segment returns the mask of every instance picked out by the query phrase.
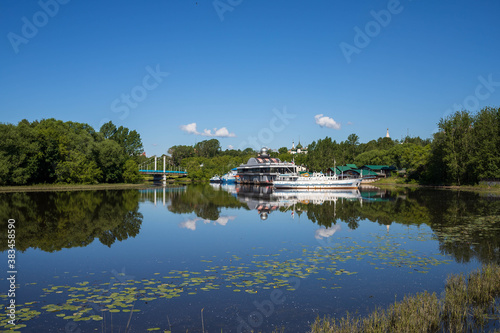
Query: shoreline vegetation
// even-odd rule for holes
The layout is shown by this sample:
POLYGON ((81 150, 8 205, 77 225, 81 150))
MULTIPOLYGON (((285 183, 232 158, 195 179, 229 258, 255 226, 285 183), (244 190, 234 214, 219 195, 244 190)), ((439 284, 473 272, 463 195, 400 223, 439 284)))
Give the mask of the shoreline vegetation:
MULTIPOLYGON (((329 137, 312 142, 305 148, 299 143, 295 150, 284 147, 270 151, 271 157, 293 162, 311 171, 329 173, 333 165, 388 165, 396 168, 391 178, 410 186, 414 184, 424 185, 457 186, 462 189, 472 186, 472 190, 478 189, 477 184, 486 179, 500 180, 500 108, 486 107, 476 113, 462 110, 441 119, 437 125, 439 131, 432 138, 406 137, 399 140, 384 136, 362 144, 355 133, 350 134, 345 141, 336 141, 329 137), (299 147, 308 153, 300 153, 299 147)), ((146 179, 139 171, 139 167, 154 168, 155 158, 145 154, 140 134, 123 126, 117 127, 111 122, 106 123, 97 131, 87 124, 53 119, 44 119, 37 121, 22 120, 17 125, 0 123, 0 186, 11 186, 41 184, 101 184, 140 183, 146 179)), ((222 175, 257 155, 252 147, 241 150, 229 149, 223 150, 217 138, 199 142, 192 146, 178 145, 170 147, 158 160, 166 162, 167 168, 186 170, 188 177, 181 182, 206 182, 215 175, 222 175)))
POLYGON ((468 332, 490 330, 500 331, 499 323, 500 317, 500 266, 496 264, 488 264, 477 270, 470 273, 466 276, 454 274, 449 275, 446 281, 444 292, 439 296, 425 291, 412 296, 405 296, 403 300, 396 302, 385 309, 377 308, 366 317, 359 317, 348 313, 341 318, 318 317, 311 327, 310 333, 331 333, 336 332, 340 333, 373 332, 468 332))
MULTIPOLYGON (((142 189, 148 188, 156 186, 151 180, 146 179, 139 183, 112 183, 90 184, 62 184, 58 183, 54 184, 16 185, 14 186, 0 186, 0 193, 4 192, 25 192, 48 191, 75 191, 98 190, 109 190, 142 189)), ((381 179, 371 183, 361 185, 361 187, 376 187, 389 190, 397 188, 423 188, 443 190, 466 191, 484 193, 500 193, 500 186, 474 185, 423 185, 416 183, 408 183, 400 182, 394 177, 385 179, 381 179)), ((201 183, 207 183, 207 181, 195 180, 188 178, 178 178, 176 179, 167 179, 166 186, 174 186, 201 183)))
MULTIPOLYGON (((500 193, 500 185, 489 186, 480 184, 472 185, 428 185, 415 183, 406 183, 395 177, 392 177, 384 179, 380 179, 372 183, 366 184, 369 186, 374 186, 382 189, 407 188, 422 188, 442 190, 469 191, 473 192, 486 193, 500 193)), ((365 187, 365 184, 360 185, 365 187)))

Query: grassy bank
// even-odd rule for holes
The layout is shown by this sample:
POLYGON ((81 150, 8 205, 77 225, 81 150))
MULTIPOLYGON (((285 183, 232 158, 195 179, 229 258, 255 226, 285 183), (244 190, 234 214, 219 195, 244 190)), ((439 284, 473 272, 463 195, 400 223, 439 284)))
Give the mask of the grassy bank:
POLYGON ((417 187, 422 188, 443 189, 464 191, 468 191, 488 193, 500 193, 500 186, 474 185, 463 185, 459 186, 449 185, 421 185, 417 183, 408 183, 404 182, 401 178, 393 177, 383 178, 369 184, 370 185, 376 186, 384 189, 388 189, 396 187, 417 187))
MULTIPOLYGON (((136 184, 124 183, 108 184, 104 183, 100 184, 37 184, 31 185, 9 186, 0 186, 0 193, 5 192, 31 192, 54 191, 74 191, 97 190, 110 190, 137 189, 146 188, 153 185, 153 176, 147 175, 142 177, 141 182, 136 184)), ((176 176, 167 178, 166 185, 175 185, 193 183, 192 179, 185 177, 174 177, 176 176)))
POLYGON ((500 332, 500 265, 489 265, 466 276, 461 274, 449 276, 446 282, 445 291, 439 299, 435 293, 430 294, 426 291, 413 296, 406 296, 401 302, 396 302, 387 309, 377 309, 365 317, 359 317, 348 314, 344 317, 339 319, 333 318, 317 318, 311 328, 311 333, 356 332, 461 332, 482 331, 495 323, 496 332, 500 332))
POLYGON ((4 186, 0 187, 0 192, 29 192, 52 191, 77 191, 92 190, 127 189, 137 189, 149 187, 149 183, 129 184, 121 183, 119 184, 94 184, 90 185, 80 184, 41 184, 37 185, 15 186, 4 186))

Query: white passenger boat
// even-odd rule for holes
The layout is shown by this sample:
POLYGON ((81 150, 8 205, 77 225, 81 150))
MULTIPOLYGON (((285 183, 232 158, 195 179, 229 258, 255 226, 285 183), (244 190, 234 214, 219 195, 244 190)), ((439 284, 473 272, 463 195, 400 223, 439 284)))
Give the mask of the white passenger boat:
POLYGON ((320 190, 327 189, 327 190, 338 189, 358 189, 361 182, 361 178, 339 179, 337 175, 328 176, 321 173, 313 173, 311 176, 308 172, 301 175, 297 173, 292 173, 290 174, 280 174, 274 181, 273 185, 277 190, 284 189, 320 190))

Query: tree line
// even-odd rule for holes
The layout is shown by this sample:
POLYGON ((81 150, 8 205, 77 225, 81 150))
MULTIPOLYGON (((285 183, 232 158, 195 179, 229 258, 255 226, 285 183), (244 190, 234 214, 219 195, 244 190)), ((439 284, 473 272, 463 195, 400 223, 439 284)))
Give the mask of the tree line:
MULTIPOLYGON (((476 184, 483 178, 500 178, 500 108, 486 107, 476 113, 468 111, 458 111, 440 120, 438 124, 439 131, 429 138, 412 137, 408 136, 401 140, 394 140, 386 136, 360 144, 357 134, 350 134, 345 141, 338 142, 329 137, 312 142, 307 148, 308 154, 291 154, 286 146, 270 152, 272 157, 276 157, 283 161, 293 161, 298 165, 302 165, 313 171, 329 171, 336 161, 336 165, 354 164, 358 166, 367 165, 391 165, 397 168, 407 181, 414 181, 424 184, 454 184, 458 185, 469 184, 476 184)), ((205 180, 216 174, 221 175, 258 154, 250 148, 243 150, 222 150, 218 140, 212 139, 198 143, 193 146, 174 146, 169 149, 171 164, 185 168, 192 179, 205 180)))
MULTIPOLYGON (((328 137, 313 142, 308 146, 308 155, 295 155, 295 161, 306 166, 311 170, 320 171, 327 171, 329 167, 333 166, 334 160, 341 165, 352 163, 358 166, 367 165, 394 165, 400 170, 405 169, 406 180, 414 180, 424 184, 477 184, 481 179, 490 178, 500 178, 500 108, 486 107, 476 113, 464 110, 456 112, 440 120, 438 124, 439 131, 433 135, 433 139, 422 139, 418 137, 406 137, 400 141, 385 137, 365 143, 360 143, 357 134, 350 134, 346 141, 337 142, 328 137)), ((283 160, 289 160, 292 156, 280 148, 277 156, 283 160)))
POLYGON ((136 182, 141 179, 137 168, 143 148, 140 136, 136 131, 121 126, 117 128, 112 122, 106 123, 96 132, 89 124, 51 119, 44 119, 40 121, 21 120, 17 125, 9 124, 0 124, 0 185, 17 185, 67 183, 79 183, 83 184, 136 182))
MULTIPOLYGON (((477 184, 482 178, 500 178, 500 108, 487 107, 474 114, 468 111, 459 111, 440 120, 438 124, 439 131, 432 138, 409 137, 399 140, 383 137, 360 144, 357 134, 350 134, 345 141, 338 142, 328 137, 314 141, 309 145, 307 154, 291 154, 286 146, 274 151, 270 152, 271 156, 279 158, 283 161, 293 161, 298 165, 303 165, 310 170, 328 172, 335 162, 339 165, 352 164, 361 165, 392 165, 403 171, 407 181, 415 181, 425 184, 477 184)), ((169 149, 171 164, 185 168, 192 179, 205 180, 216 174, 221 175, 258 154, 250 148, 243 150, 222 150, 218 140, 212 139, 200 142, 193 146, 174 146, 169 149)))
MULTIPOLYGON (((477 184, 482 178, 500 178, 500 108, 486 107, 476 113, 463 110, 441 119, 438 124, 439 131, 432 138, 407 137, 399 141, 384 137, 361 144, 356 134, 350 134, 346 140, 337 142, 329 137, 312 142, 308 147, 308 154, 291 154, 286 146, 269 153, 283 161, 292 161, 313 171, 328 171, 336 161, 337 165, 354 164, 359 165, 392 165, 405 172, 405 179, 427 184, 477 184)), ((117 128, 111 121, 105 124, 97 131, 87 124, 49 119, 30 122, 24 119, 16 125, 0 123, 0 185, 16 185, 58 183, 82 183, 86 184, 103 183, 137 182, 142 178, 138 172, 138 164, 145 161, 140 133, 121 126, 117 128)), ((251 148, 240 150, 229 149, 223 150, 217 138, 199 142, 192 146, 186 145, 172 146, 165 155, 170 166, 186 169, 190 178, 196 181, 207 180, 216 174, 220 176, 258 154, 251 148)))

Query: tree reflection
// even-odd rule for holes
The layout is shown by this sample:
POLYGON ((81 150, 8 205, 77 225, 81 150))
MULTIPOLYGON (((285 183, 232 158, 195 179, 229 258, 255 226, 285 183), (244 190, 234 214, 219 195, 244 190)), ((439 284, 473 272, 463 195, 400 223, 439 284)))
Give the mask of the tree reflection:
POLYGON ((169 211, 178 214, 183 214, 194 213, 200 218, 213 221, 217 220, 220 216, 219 214, 222 208, 244 208, 248 209, 247 205, 239 201, 233 196, 227 192, 221 189, 215 189, 211 186, 206 184, 187 186, 186 191, 169 193, 170 203, 168 207, 169 211))
MULTIPOLYGON (((453 256, 457 262, 479 261, 500 263, 500 197, 489 197, 470 192, 417 189, 400 189, 396 191, 380 191, 353 193, 344 198, 340 195, 326 197, 322 200, 317 195, 311 199, 297 196, 280 196, 267 189, 256 191, 252 189, 232 188, 233 194, 207 185, 191 185, 180 191, 168 192, 168 211, 177 214, 194 214, 202 220, 219 221, 222 208, 260 209, 267 207, 287 213, 294 212, 291 216, 305 217, 322 228, 331 229, 341 220, 353 231, 366 221, 388 226, 394 223, 412 226, 428 225, 438 241, 441 252, 453 256)), ((7 193, 0 193, 0 228, 7 229, 7 221, 12 218, 16 220, 16 248, 20 251, 35 248, 50 252, 66 248, 87 246, 97 238, 103 244, 108 246, 138 234, 142 223, 142 215, 139 211, 140 192, 135 190, 98 191, 7 193)), ((1 250, 8 250, 5 234, 1 250)))
POLYGON ((478 260, 482 262, 495 262, 500 263, 500 197, 485 197, 472 192, 423 190, 408 190, 386 193, 383 201, 365 200, 346 200, 334 202, 327 202, 320 205, 298 203, 295 208, 307 212, 307 216, 311 221, 327 228, 331 227, 339 221, 345 222, 350 229, 357 229, 361 220, 367 220, 383 225, 399 224, 417 226, 424 224, 428 225, 433 231, 438 241, 441 253, 453 256, 457 262, 468 262, 472 260, 478 260))
MULTIPOLYGON (((128 190, 124 191, 90 191, 56 192, 0 193, 0 212, 2 228, 7 229, 7 219, 16 219, 16 250, 23 251, 29 248, 35 248, 50 252, 58 251, 64 248, 81 247, 87 246, 97 238, 103 244, 109 247, 117 240, 121 241, 138 234, 141 226, 143 215, 138 212, 139 206, 139 193, 135 190, 128 190)), ((1 251, 8 249, 7 242, 2 242, 1 251)))
POLYGON ((255 199, 256 190, 247 189, 237 195, 246 199, 251 198, 260 205, 271 202, 282 212, 288 212, 292 211, 298 215, 305 214, 310 221, 328 229, 332 228, 340 221, 346 223, 349 228, 353 230, 358 228, 361 222, 367 220, 382 225, 389 226, 394 223, 412 226, 428 225, 434 232, 435 236, 439 242, 441 253, 453 256, 457 262, 468 262, 472 260, 478 260, 482 262, 495 262, 500 263, 500 196, 482 196, 476 193, 445 190, 412 189, 407 188, 390 191, 380 190, 361 191, 357 198, 351 193, 347 193, 344 198, 341 191, 336 196, 329 192, 322 192, 318 195, 319 191, 301 192, 282 192, 268 193, 255 199))

